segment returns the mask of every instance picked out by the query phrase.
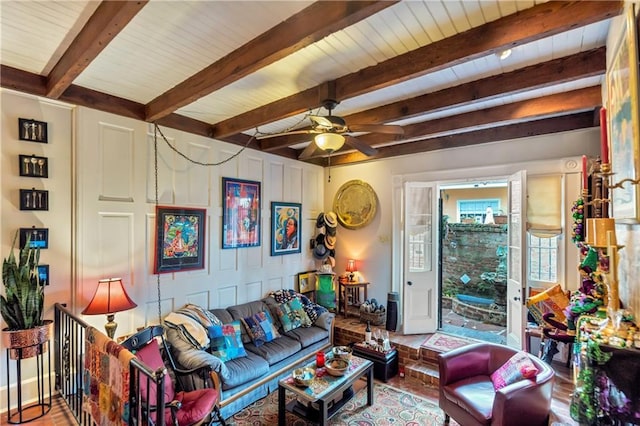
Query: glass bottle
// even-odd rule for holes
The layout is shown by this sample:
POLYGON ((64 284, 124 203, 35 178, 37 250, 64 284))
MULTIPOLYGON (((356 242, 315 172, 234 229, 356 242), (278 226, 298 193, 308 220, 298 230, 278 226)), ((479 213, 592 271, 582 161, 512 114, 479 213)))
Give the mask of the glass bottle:
POLYGON ((372 334, 370 326, 370 321, 367 321, 367 325, 365 331, 365 343, 369 343, 371 340, 372 334))

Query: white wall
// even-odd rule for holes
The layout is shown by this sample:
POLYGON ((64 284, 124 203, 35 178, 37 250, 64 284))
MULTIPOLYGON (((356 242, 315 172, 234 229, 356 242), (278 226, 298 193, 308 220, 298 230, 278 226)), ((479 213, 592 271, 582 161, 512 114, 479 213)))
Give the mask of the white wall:
MULTIPOLYGON (((362 279, 370 282, 369 297, 375 297, 381 301, 386 301, 387 293, 393 290, 392 283, 397 271, 392 271, 392 263, 397 253, 392 253, 392 191, 394 178, 398 176, 427 181, 451 181, 466 179, 507 176, 519 169, 535 168, 537 173, 560 171, 566 173, 565 188, 568 203, 565 207, 565 219, 570 217, 570 206, 579 195, 580 171, 579 156, 585 154, 596 157, 599 153, 599 129, 591 129, 563 133, 432 152, 342 167, 331 167, 331 183, 325 183, 325 206, 333 206, 333 198, 342 184, 353 179, 360 179, 371 185, 377 194, 379 202, 378 211, 371 224, 359 230, 348 230, 339 226, 336 253, 337 259, 336 272, 343 273, 349 258, 357 258, 362 279)), ((566 284, 571 288, 576 288, 576 274, 577 251, 572 244, 567 244, 567 273, 566 284)))
MULTIPOLYGON (((71 253, 72 241, 72 193, 71 144, 72 138, 73 108, 61 103, 18 94, 0 89, 1 119, 1 134, 0 139, 1 165, 0 182, 2 189, 1 205, 0 254, 4 260, 8 257, 15 232, 20 228, 49 228, 49 248, 41 250, 40 263, 49 265, 50 284, 45 290, 45 318, 53 320, 53 304, 70 302, 72 261, 71 253), (48 144, 19 140, 18 127, 19 118, 32 119, 48 123, 48 144), (18 159, 20 154, 47 157, 49 163, 48 178, 20 177, 18 159), (19 189, 49 190, 49 211, 20 211, 19 189)), ((37 384, 34 379, 36 367, 35 357, 22 362, 23 399, 28 400, 36 395, 33 390, 37 384)), ((0 412, 6 411, 7 397, 7 381, 5 371, 7 363, 4 345, 0 349, 0 363, 2 370, 0 377, 0 412)), ((13 407, 17 400, 15 363, 11 361, 10 365, 12 400, 13 407)), ((7 325, 2 320, 0 329, 7 325)))
MULTIPOLYGON (((221 165, 205 166, 190 163, 170 149, 158 133, 158 192, 160 205, 201 208, 207 211, 205 269, 160 275, 161 311, 164 315, 188 302, 196 303, 207 308, 223 307, 264 297, 269 291, 284 288, 294 288, 296 273, 315 268, 309 251, 282 256, 270 256, 270 201, 302 202, 302 242, 309 240, 314 231, 315 218, 322 209, 323 193, 323 173, 320 167, 250 150, 243 151, 240 155, 221 165), (257 247, 221 250, 221 183, 222 177, 233 177, 261 182, 261 245, 257 247)), ((123 334, 141 326, 158 322, 157 276, 153 274, 153 255, 155 244, 155 201, 154 128, 149 124, 85 108, 79 108, 78 119, 78 266, 78 292, 77 309, 86 306, 93 294, 98 279, 111 276, 122 277, 128 292, 138 305, 135 310, 116 314, 116 321, 120 323, 117 334, 123 334)), ((202 163, 217 163, 232 157, 241 147, 224 143, 162 127, 162 132, 179 151, 202 163)))
MULTIPOLYGON (((158 322, 157 278, 153 273, 153 257, 155 229, 155 188, 153 128, 150 124, 82 107, 75 108, 2 89, 2 138, 0 142, 2 153, 2 226, 0 236, 3 257, 7 256, 15 228, 33 226, 50 228, 50 248, 42 251, 42 261, 50 264, 52 284, 45 290, 46 317, 52 319, 54 302, 65 302, 78 315, 92 298, 99 279, 120 276, 128 293, 138 305, 136 309, 116 314, 117 336, 127 334, 139 327, 158 322), (18 188, 33 187, 50 190, 50 210, 46 212, 19 211, 18 188), (18 117, 47 121, 49 130, 49 144, 18 141, 18 117), (19 177, 18 154, 33 154, 50 158, 49 179, 19 177)), ((205 259, 205 269, 160 275, 161 316, 190 301, 208 308, 221 307, 262 298, 272 290, 294 287, 297 273, 314 269, 316 265, 306 244, 315 232, 315 219, 323 207, 324 192, 323 171, 320 167, 248 149, 230 161, 218 166, 205 167, 192 164, 177 155, 160 138, 158 176, 160 205, 201 208, 207 211, 205 259), (261 207, 261 243, 259 247, 221 250, 221 180, 223 176, 262 182, 261 207), (270 256, 270 201, 302 202, 302 253, 282 256, 270 256)), ((163 133, 180 151, 201 162, 220 162, 234 155, 241 147, 164 128, 163 133)), ((33 369, 29 360, 23 364, 24 400, 33 399, 33 369)), ((0 385, 0 412, 6 411, 6 377, 2 373, 0 385)), ((106 321, 105 315, 83 317, 89 324, 102 329, 106 321)), ((12 403, 15 407, 15 370, 12 366, 12 403)), ((0 364, 6 366, 5 353, 2 349, 0 364)))

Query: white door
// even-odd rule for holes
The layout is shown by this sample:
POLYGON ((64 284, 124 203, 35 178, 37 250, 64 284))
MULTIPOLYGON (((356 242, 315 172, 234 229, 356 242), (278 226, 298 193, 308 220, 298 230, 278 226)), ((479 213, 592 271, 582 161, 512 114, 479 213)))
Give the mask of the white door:
POLYGON ((507 280, 507 322, 506 337, 507 345, 521 349, 524 335, 523 325, 526 312, 524 301, 526 278, 526 263, 525 259, 526 253, 526 171, 519 171, 508 178, 508 216, 509 220, 508 231, 507 280))
POLYGON ((438 299, 437 253, 438 211, 437 206, 436 187, 435 183, 407 182, 404 184, 403 247, 403 266, 404 270, 403 297, 403 330, 405 334, 432 333, 437 330, 438 299))

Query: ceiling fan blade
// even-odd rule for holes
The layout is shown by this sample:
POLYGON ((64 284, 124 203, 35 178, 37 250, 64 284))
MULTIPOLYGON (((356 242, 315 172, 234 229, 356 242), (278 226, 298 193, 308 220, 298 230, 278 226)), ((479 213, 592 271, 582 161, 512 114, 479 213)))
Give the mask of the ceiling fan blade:
POLYGON ((312 134, 316 133, 315 131, 308 129, 306 130, 297 130, 279 133, 269 134, 260 135, 255 138, 258 140, 266 139, 270 138, 297 134, 312 134))
POLYGON ((312 141, 313 142, 309 143, 298 157, 299 160, 304 160, 309 158, 312 157, 316 150, 317 149, 318 149, 316 144, 312 141))
POLYGON ((346 122, 342 117, 329 115, 330 116, 322 116, 310 115, 309 117, 312 122, 315 126, 313 127, 321 127, 327 129, 335 129, 339 131, 346 131, 346 122))
POLYGON ((378 151, 373 147, 352 136, 345 135, 345 141, 347 144, 368 156, 376 155, 378 151))
POLYGON ((363 124, 355 124, 353 125, 349 125, 349 130, 355 132, 383 133, 388 134, 395 134, 400 135, 404 134, 404 130, 402 126, 394 125, 363 124))

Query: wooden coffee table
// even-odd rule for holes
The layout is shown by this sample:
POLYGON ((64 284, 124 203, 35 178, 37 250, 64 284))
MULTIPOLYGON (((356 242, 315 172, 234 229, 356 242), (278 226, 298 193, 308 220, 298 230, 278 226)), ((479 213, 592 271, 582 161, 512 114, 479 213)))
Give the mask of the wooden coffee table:
MULTIPOLYGON (((284 426, 287 410, 305 419, 325 426, 329 419, 352 398, 355 393, 352 388, 355 381, 366 375, 367 383, 367 405, 371 406, 374 400, 373 389, 373 362, 356 356, 352 356, 349 368, 345 375, 336 377, 330 375, 322 368, 316 370, 317 374, 310 386, 306 387, 297 386, 291 376, 279 381, 278 386, 278 425, 284 426), (286 391, 293 393, 296 397, 287 404, 285 399, 286 391), (336 402, 330 403, 339 398, 336 402)), ((317 368, 314 360, 303 367, 317 368)))

